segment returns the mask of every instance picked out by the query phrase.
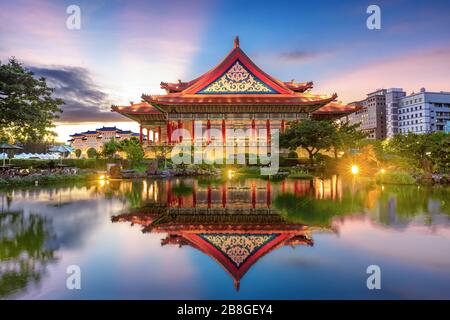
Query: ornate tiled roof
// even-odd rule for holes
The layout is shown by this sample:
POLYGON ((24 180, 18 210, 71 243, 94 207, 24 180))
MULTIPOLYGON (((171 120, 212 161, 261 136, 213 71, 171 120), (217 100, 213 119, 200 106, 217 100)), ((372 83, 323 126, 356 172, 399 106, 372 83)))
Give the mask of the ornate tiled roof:
POLYGON ((160 114, 162 113, 158 109, 146 102, 143 102, 139 103, 132 103, 128 106, 118 106, 114 105, 110 108, 114 111, 121 113, 129 113, 142 114, 140 113, 149 114, 160 114))
POLYGON ((347 105, 343 104, 340 102, 332 102, 328 104, 313 112, 312 114, 314 118, 322 118, 330 116, 337 117, 341 117, 352 113, 359 110, 364 107, 357 105, 347 105))
POLYGON ((285 245, 313 245, 309 229, 306 225, 287 222, 284 218, 276 214, 270 215, 273 222, 266 221, 267 214, 251 216, 252 214, 239 215, 231 217, 222 222, 224 214, 215 215, 211 214, 207 215, 209 222, 202 220, 198 220, 198 214, 183 214, 181 218, 175 213, 170 214, 165 207, 156 207, 147 212, 124 214, 112 217, 112 222, 121 222, 128 221, 134 224, 139 224, 144 227, 143 232, 152 232, 168 234, 166 238, 161 241, 162 245, 175 244, 180 246, 189 245, 201 251, 211 257, 221 265, 233 278, 236 289, 239 289, 240 280, 245 274, 259 259, 273 250, 285 245), (249 216, 253 218, 249 224, 249 216))
POLYGON ((144 102, 122 106, 112 106, 111 110, 120 113, 135 121, 165 121, 167 113, 224 112, 236 112, 236 107, 240 107, 237 112, 256 112, 263 110, 262 112, 310 112, 316 118, 335 118, 349 114, 357 110, 357 108, 335 102, 338 94, 322 95, 311 94, 310 90, 313 86, 313 82, 283 82, 264 72, 244 53, 240 47, 238 38, 236 37, 233 48, 221 62, 209 71, 191 81, 179 81, 173 83, 161 82, 161 88, 166 89, 166 94, 158 95, 141 95, 144 102))
POLYGON ((234 47, 221 63, 212 69, 196 79, 188 82, 168 83, 163 82, 161 85, 168 93, 164 95, 142 95, 143 99, 156 107, 164 109, 165 106, 174 105, 272 105, 309 105, 318 107, 336 99, 337 95, 315 95, 303 92, 312 87, 312 82, 298 83, 292 82, 283 82, 265 73, 240 49, 238 39, 236 39, 234 47))
POLYGON ((101 132, 108 131, 117 131, 121 129, 119 129, 115 126, 113 127, 104 127, 96 129, 98 131, 103 131, 101 132))

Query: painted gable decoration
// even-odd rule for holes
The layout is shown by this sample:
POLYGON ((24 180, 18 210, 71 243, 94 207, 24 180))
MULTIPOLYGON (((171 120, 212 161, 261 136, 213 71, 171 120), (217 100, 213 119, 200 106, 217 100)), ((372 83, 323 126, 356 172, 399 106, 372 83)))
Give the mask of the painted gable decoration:
POLYGON ((278 236, 278 234, 201 234, 199 236, 211 244, 230 260, 235 267, 238 268, 250 257, 269 242, 278 236))
POLYGON ((238 59, 227 71, 214 81, 198 92, 200 94, 270 94, 279 93, 252 74, 238 59))

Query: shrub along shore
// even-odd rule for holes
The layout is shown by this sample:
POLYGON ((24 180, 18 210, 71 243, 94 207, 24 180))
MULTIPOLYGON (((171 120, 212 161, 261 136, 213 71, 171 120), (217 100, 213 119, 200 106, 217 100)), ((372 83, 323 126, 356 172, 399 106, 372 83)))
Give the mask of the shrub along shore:
MULTIPOLYGON (((316 176, 321 177, 330 176, 334 174, 350 177, 352 176, 347 167, 342 167, 342 160, 329 158, 311 165, 307 159, 288 157, 280 157, 280 168, 278 173, 272 177, 261 176, 260 166, 254 165, 248 166, 208 165, 174 166, 169 159, 165 163, 159 160, 157 172, 149 172, 149 167, 155 160, 147 159, 137 162, 130 162, 125 160, 100 158, 92 159, 63 159, 62 164, 70 168, 77 168, 75 173, 70 173, 66 170, 60 171, 53 169, 58 166, 59 161, 51 160, 32 160, 12 159, 11 165, 21 171, 25 169, 34 172, 27 175, 18 175, 10 177, 0 176, 0 188, 22 186, 48 185, 88 181, 98 179, 99 171, 105 171, 108 163, 117 163, 137 175, 130 174, 129 178, 141 178, 161 176, 181 176, 186 175, 193 176, 202 175, 206 172, 210 175, 228 177, 230 173, 233 177, 248 178, 260 178, 278 180, 286 178, 293 179, 312 179, 316 176)), ((413 173, 402 170, 392 169, 386 170, 360 172, 354 177, 368 183, 405 185, 422 184, 446 184, 450 183, 450 176, 443 174, 437 174, 413 173)))
POLYGON ((18 176, 5 179, 6 178, 0 178, 0 188, 11 187, 31 186, 48 185, 64 184, 69 183, 84 182, 97 179, 98 177, 97 173, 79 173, 77 174, 58 174, 40 175, 18 176))

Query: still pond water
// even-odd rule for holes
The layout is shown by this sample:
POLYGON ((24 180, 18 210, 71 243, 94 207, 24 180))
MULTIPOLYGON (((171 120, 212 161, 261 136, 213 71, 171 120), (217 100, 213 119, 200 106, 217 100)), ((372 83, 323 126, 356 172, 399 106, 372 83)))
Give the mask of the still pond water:
POLYGON ((329 179, 269 181, 258 179, 245 179, 220 181, 184 179, 133 181, 106 181, 67 187, 39 187, 30 189, 1 191, 0 236, 0 299, 7 299, 312 299, 359 299, 450 298, 450 190, 446 188, 429 188, 413 186, 364 186, 333 177, 329 179), (67 268, 72 265, 80 266, 81 274, 81 290, 70 290, 66 288, 67 268), (368 290, 366 270, 371 264, 381 267, 381 290, 368 290))

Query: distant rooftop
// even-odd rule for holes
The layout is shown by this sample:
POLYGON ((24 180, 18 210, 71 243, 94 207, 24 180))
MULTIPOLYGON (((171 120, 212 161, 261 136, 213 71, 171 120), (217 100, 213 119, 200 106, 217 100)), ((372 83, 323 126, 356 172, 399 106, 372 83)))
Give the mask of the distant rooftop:
POLYGON ((101 134, 103 132, 114 131, 118 134, 128 135, 128 134, 132 136, 139 136, 139 133, 135 133, 130 130, 121 130, 115 126, 113 127, 105 127, 99 128, 95 130, 90 130, 80 133, 76 133, 69 136, 72 137, 85 137, 85 135, 101 134))
POLYGON ((113 127, 103 127, 95 130, 100 131, 122 131, 115 126, 113 127))

